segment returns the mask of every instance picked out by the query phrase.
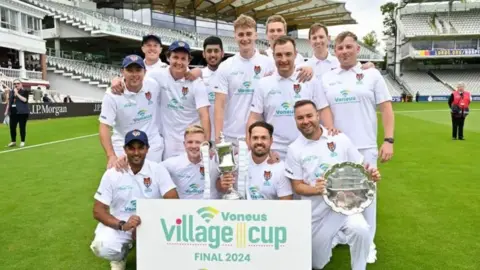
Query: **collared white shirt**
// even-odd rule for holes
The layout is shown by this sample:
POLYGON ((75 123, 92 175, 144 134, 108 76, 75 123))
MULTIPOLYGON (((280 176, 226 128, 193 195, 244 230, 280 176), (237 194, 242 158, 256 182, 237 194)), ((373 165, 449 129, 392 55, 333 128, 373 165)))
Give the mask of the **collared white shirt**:
MULTIPOLYGON (((170 174, 173 181, 177 187, 177 191, 179 195, 180 199, 203 199, 203 196, 205 184, 205 179, 204 174, 205 170, 203 162, 193 164, 188 158, 187 153, 183 153, 183 154, 169 158, 162 162, 162 163, 170 174)), ((219 194, 216 188, 216 182, 219 176, 217 165, 214 160, 210 160, 209 164, 210 182, 210 199, 219 199, 219 194)))
MULTIPOLYGON (((285 163, 285 174, 288 178, 296 180, 302 180, 307 185, 314 186, 317 179, 322 176, 330 167, 338 163, 347 162, 353 162, 359 164, 363 163, 363 157, 347 136, 343 133, 333 136, 328 136, 327 130, 322 127, 323 131, 322 135, 319 140, 310 140, 301 135, 288 147, 287 157, 285 163)), ((321 195, 313 196, 301 196, 302 200, 312 200, 312 223, 319 222, 330 209, 325 203, 321 195)))
POLYGON ((254 91, 258 88, 260 79, 266 75, 270 75, 275 69, 269 57, 259 54, 257 50, 251 59, 245 59, 238 53, 221 63, 214 77, 214 79, 208 83, 213 86, 216 93, 222 93, 227 95, 226 100, 224 122, 224 128, 223 132, 225 136, 235 138, 244 137, 246 132, 245 128, 248 118, 250 105, 252 101, 254 91))
POLYGON ((113 168, 106 171, 102 178, 99 186, 94 196, 95 199, 110 207, 110 214, 118 219, 127 221, 130 216, 136 214, 136 200, 141 199, 161 199, 169 191, 176 188, 167 171, 163 165, 145 159, 143 167, 136 175, 129 168, 128 172, 120 172, 113 168))
MULTIPOLYGON (((306 62, 304 57, 297 51, 297 55, 295 59, 295 65, 299 67, 300 66, 304 66, 306 62)), ((273 65, 275 66, 276 69, 275 61, 273 53, 273 49, 269 47, 266 51, 265 49, 265 51, 268 56, 273 61, 273 65)))
POLYGON ((328 72, 335 69, 340 67, 340 64, 338 59, 334 56, 329 53, 328 52, 327 58, 323 60, 319 59, 314 55, 305 63, 312 68, 314 72, 315 77, 320 80, 323 75, 328 72))
POLYGON ((312 100, 316 105, 318 109, 322 109, 328 106, 327 100, 321 87, 321 83, 316 78, 304 83, 299 83, 297 79, 298 72, 294 72, 288 79, 281 76, 276 72, 275 74, 261 79, 258 87, 255 92, 251 107, 251 112, 262 114, 265 121, 271 124, 275 127, 273 137, 274 143, 271 149, 279 151, 286 152, 288 145, 294 141, 300 134, 296 126, 293 107, 298 100, 312 100))
POLYGON ((322 80, 322 86, 331 108, 334 117, 334 126, 350 137, 353 143, 357 148, 361 149, 377 147, 377 116, 376 109, 378 104, 393 100, 383 77, 377 69, 373 68, 362 70, 360 62, 349 70, 344 70, 340 68, 330 71, 323 75, 322 80))
POLYGON ((159 104, 159 86, 155 81, 146 77, 143 82, 142 89, 137 93, 131 92, 126 89, 123 95, 117 95, 113 94, 109 91, 105 93, 102 103, 101 112, 99 118, 100 122, 109 126, 113 127, 112 144, 114 148, 115 152, 123 152, 124 141, 126 133, 132 130, 137 129, 145 132, 148 136, 150 145, 152 150, 156 150, 158 146, 161 147, 162 143, 157 124, 155 123, 155 119, 159 104))
POLYGON ((257 164, 253 161, 252 154, 249 153, 248 179, 246 196, 248 200, 277 200, 281 197, 292 195, 292 187, 289 179, 285 175, 285 166, 283 161, 269 165, 266 158, 264 162, 257 164))
POLYGON ((169 67, 169 65, 161 61, 160 57, 157 62, 151 65, 147 65, 145 61, 144 59, 144 61, 146 70, 148 71, 162 69, 169 67))
POLYGON ((215 142, 214 121, 214 112, 215 94, 214 90, 210 82, 213 78, 215 75, 216 71, 211 70, 208 66, 202 69, 202 75, 204 83, 205 83, 206 89, 208 93, 208 98, 210 105, 209 112, 210 116, 211 128, 211 140, 215 142))
POLYGON ((204 83, 200 78, 194 81, 190 81, 183 78, 179 80, 175 80, 172 76, 168 67, 158 72, 158 76, 154 76, 160 88, 160 104, 159 123, 161 126, 162 133, 165 139, 165 144, 171 144, 167 147, 172 147, 176 152, 180 153, 184 151, 183 140, 183 136, 184 132, 188 126, 199 123, 199 118, 198 109, 209 106, 208 95, 204 83))

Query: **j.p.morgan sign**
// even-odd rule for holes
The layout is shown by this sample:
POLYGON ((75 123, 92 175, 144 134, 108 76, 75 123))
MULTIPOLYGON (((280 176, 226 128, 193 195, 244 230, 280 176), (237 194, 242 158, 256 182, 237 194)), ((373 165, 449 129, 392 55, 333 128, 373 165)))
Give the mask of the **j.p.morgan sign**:
MULTIPOLYGON (((30 112, 29 119, 43 119, 54 118, 73 117, 95 115, 99 115, 101 110, 101 103, 48 103, 38 104, 29 104, 30 112)), ((0 104, 0 111, 3 112, 5 111, 5 104, 0 104)), ((2 123, 3 122, 4 114, 2 113, 0 117, 2 123)))

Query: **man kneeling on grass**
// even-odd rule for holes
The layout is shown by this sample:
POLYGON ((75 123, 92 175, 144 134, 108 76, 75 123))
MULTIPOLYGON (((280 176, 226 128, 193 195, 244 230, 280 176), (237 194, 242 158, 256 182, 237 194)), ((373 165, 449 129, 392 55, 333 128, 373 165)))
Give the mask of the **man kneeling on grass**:
POLYGON ((136 228, 140 225, 141 221, 140 217, 136 215, 136 199, 178 199, 176 188, 167 171, 163 165, 145 159, 149 148, 148 137, 143 131, 134 130, 126 133, 124 148, 128 163, 128 169, 124 171, 118 171, 114 168, 107 170, 102 177, 98 190, 94 196, 95 200, 93 211, 94 218, 100 222, 95 231, 95 238, 91 244, 91 248, 95 255, 110 261, 112 270, 124 270, 126 265, 126 259, 135 239, 136 228))

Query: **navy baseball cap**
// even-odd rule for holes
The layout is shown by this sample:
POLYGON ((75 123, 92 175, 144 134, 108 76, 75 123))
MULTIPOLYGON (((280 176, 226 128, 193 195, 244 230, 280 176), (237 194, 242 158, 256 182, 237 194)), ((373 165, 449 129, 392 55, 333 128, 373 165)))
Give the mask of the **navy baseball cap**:
POLYGON ((143 58, 137 55, 129 55, 125 57, 122 63, 122 68, 126 68, 131 65, 134 64, 138 65, 139 66, 144 69, 145 69, 145 66, 143 58))
POLYGON ((149 145, 148 141, 148 137, 145 132, 144 132, 140 130, 133 130, 129 132, 128 132, 125 137, 125 146, 129 144, 134 141, 138 141, 142 143, 148 147, 149 145))
POLYGON ((147 35, 143 36, 142 41, 142 45, 144 45, 147 41, 152 40, 156 41, 157 42, 161 45, 162 45, 162 43, 160 37, 156 36, 157 35, 149 34, 151 35, 147 35))
POLYGON ((189 44, 183 41, 175 41, 170 45, 168 50, 171 52, 173 51, 177 51, 182 50, 188 53, 190 53, 190 48, 189 44))

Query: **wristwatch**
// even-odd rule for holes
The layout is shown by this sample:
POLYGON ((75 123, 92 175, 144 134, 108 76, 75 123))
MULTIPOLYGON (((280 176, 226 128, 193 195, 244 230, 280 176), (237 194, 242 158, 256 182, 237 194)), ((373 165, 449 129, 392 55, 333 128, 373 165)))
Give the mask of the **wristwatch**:
POLYGON ((394 138, 384 138, 384 142, 387 142, 393 144, 394 142, 394 138))
POLYGON ((126 222, 122 220, 122 221, 119 222, 117 226, 118 226, 117 229, 123 231, 123 225, 127 223, 126 222))

